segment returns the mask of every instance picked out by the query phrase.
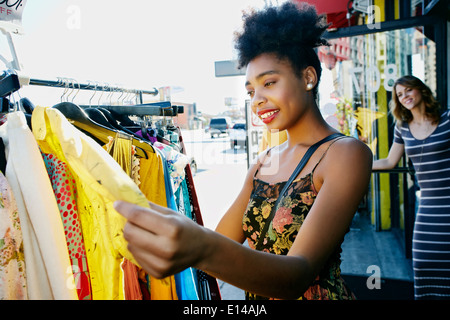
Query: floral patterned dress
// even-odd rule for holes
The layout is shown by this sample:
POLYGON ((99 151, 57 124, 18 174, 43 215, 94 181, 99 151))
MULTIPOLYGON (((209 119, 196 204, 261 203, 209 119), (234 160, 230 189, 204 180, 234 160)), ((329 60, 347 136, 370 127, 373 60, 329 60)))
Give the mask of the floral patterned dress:
MULTIPOLYGON (((319 159, 312 172, 301 178, 294 180, 284 196, 280 201, 276 212, 263 241, 262 251, 280 255, 287 255, 295 239, 317 196, 313 183, 313 173, 320 161, 319 159)), ((253 181, 253 190, 243 220, 243 229, 250 248, 255 249, 261 231, 278 197, 286 182, 271 184, 256 178, 258 168, 253 181)), ((309 289, 299 298, 309 300, 349 300, 355 298, 340 275, 340 262, 341 244, 339 244, 327 261, 317 277, 311 284, 309 289)), ((271 298, 259 296, 246 291, 246 300, 262 300, 271 298)))

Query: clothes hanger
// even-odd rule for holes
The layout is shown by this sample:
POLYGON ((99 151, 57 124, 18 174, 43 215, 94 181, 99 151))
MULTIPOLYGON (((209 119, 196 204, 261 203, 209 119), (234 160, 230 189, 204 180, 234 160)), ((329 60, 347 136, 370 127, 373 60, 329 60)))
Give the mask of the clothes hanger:
POLYGON ((8 98, 4 97, 0 97, 0 113, 8 113, 11 108, 11 103, 8 98))
POLYGON ((20 84, 18 76, 14 73, 8 70, 5 70, 0 76, 0 97, 4 98, 15 92, 20 89, 20 84))
MULTIPOLYGON (((139 140, 144 140, 147 142, 151 142, 146 137, 142 137, 138 135, 134 132, 123 126, 118 122, 109 110, 104 107, 108 107, 108 105, 100 105, 100 97, 97 106, 95 107, 80 106, 87 114, 89 118, 98 123, 104 126, 113 130, 117 130, 122 131, 134 137, 139 140)), ((118 87, 110 87, 107 83, 102 88, 106 90, 111 89, 106 99, 112 106, 112 96, 114 92, 119 90, 118 87)), ((130 124, 134 127, 138 125, 127 117, 121 115, 120 120, 124 121, 126 118, 126 122, 130 124)), ((93 95, 90 100, 90 105, 93 97, 93 95)), ((122 93, 118 99, 123 95, 123 91, 122 93)), ((96 86, 94 90, 98 87, 96 86)), ((129 106, 128 109, 129 112, 129 106)))
POLYGON ((103 114, 103 115, 107 120, 110 125, 119 130, 121 130, 125 129, 124 127, 120 125, 118 121, 114 118, 110 111, 101 107, 97 107, 96 109, 103 114))
POLYGON ((96 108, 86 108, 84 110, 90 119, 91 119, 99 124, 103 125, 103 126, 113 130, 115 130, 118 128, 115 128, 101 111, 96 108))
POLYGON ((24 112, 28 127, 31 129, 31 113, 28 113, 25 107, 29 105, 24 104, 24 99, 26 98, 21 98, 19 93, 19 102, 11 102, 10 99, 13 98, 13 94, 19 91, 21 87, 18 75, 10 70, 5 70, 0 76, 0 113, 8 113, 14 111, 20 110, 24 112), (21 107, 21 109, 18 108, 21 107))
POLYGON ((34 110, 35 106, 28 98, 24 97, 20 99, 20 101, 26 113, 31 114, 32 114, 33 110, 34 110))
POLYGON ((141 139, 144 138, 145 141, 151 142, 146 137, 141 137, 139 136, 134 132, 125 127, 118 123, 109 110, 105 109, 101 107, 99 107, 95 109, 97 110, 104 115, 103 116, 107 119, 107 120, 110 125, 116 129, 124 132, 136 137, 137 139, 141 139))
MULTIPOLYGON (((52 107, 57 109, 78 128, 93 137, 97 142, 105 144, 109 142, 109 137, 113 137, 122 132, 109 128, 93 121, 83 109, 77 105, 71 102, 61 102, 52 107)), ((136 153, 139 157, 148 158, 147 152, 151 153, 155 152, 152 146, 146 142, 132 137, 132 143, 136 148, 136 153)))

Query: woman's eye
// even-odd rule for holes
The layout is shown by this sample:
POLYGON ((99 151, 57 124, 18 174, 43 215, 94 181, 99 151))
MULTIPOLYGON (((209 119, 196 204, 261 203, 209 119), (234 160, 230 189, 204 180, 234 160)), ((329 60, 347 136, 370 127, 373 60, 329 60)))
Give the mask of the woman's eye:
POLYGON ((247 91, 247 96, 248 94, 251 98, 254 94, 254 91, 247 91))
POLYGON ((265 83, 265 87, 268 87, 276 83, 274 82, 276 81, 269 81, 265 83))

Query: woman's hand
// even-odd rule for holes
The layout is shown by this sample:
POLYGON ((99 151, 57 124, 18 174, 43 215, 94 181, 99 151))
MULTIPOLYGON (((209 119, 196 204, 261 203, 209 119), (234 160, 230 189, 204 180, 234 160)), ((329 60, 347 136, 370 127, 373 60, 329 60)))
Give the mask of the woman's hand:
POLYGON ((128 220, 124 228, 124 236, 128 243, 128 248, 142 268, 150 275, 156 278, 163 278, 179 272, 189 267, 200 269, 215 277, 245 290, 269 297, 275 297, 287 299, 296 298, 307 288, 312 278, 308 261, 299 256, 281 256, 253 250, 233 240, 201 226, 184 216, 172 210, 150 203, 150 209, 121 201, 117 201, 114 205, 116 210, 128 220))
POLYGON ((150 209, 122 201, 118 201, 114 203, 114 208, 128 220, 123 230, 124 236, 128 243, 128 250, 132 253, 139 265, 151 275, 157 278, 163 278, 181 271, 191 266, 195 267, 202 259, 206 253, 205 247, 207 242, 203 239, 206 233, 202 227, 186 217, 170 209, 150 203, 150 209))

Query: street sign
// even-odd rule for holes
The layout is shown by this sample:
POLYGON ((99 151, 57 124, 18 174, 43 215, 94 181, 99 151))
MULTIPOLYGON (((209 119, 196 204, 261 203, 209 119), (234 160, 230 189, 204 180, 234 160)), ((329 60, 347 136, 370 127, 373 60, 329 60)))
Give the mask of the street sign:
POLYGON ((226 61, 216 61, 215 64, 215 76, 217 77, 238 76, 245 75, 246 69, 244 68, 239 69, 238 66, 238 62, 235 60, 228 60, 226 61))

